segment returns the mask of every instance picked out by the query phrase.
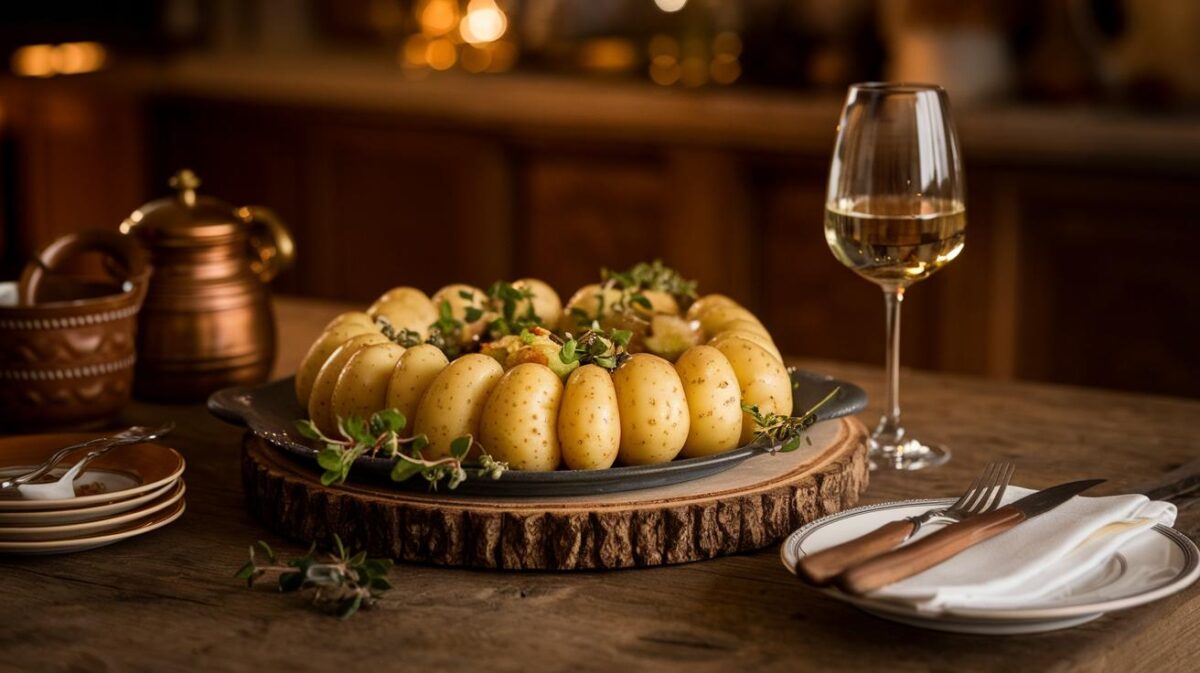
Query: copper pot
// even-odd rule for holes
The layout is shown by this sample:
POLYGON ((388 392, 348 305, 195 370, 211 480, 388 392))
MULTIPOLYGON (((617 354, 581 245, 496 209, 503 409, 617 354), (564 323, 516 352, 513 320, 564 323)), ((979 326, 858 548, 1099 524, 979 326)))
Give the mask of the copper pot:
POLYGON ((276 335, 267 282, 292 262, 294 246, 288 230, 270 210, 256 206, 237 207, 214 197, 196 195, 201 181, 186 168, 169 180, 177 194, 145 204, 122 223, 121 230, 136 237, 150 253, 155 270, 139 321, 138 359, 134 391, 139 398, 154 401, 199 401, 221 387, 260 383, 268 377, 274 361, 276 335))
POLYGON ((150 272, 143 251, 127 239, 112 231, 85 231, 60 238, 40 253, 37 259, 27 266, 18 284, 0 283, 0 425, 6 430, 51 426, 58 428, 97 425, 114 416, 129 399, 134 370, 136 317, 144 297, 150 272), (85 253, 101 253, 113 280, 99 283, 84 282, 54 273, 85 253))

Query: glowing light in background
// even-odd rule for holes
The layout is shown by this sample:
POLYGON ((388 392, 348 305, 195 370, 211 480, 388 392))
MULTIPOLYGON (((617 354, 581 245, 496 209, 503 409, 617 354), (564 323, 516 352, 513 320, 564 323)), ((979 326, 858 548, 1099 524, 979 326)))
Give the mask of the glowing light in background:
POLYGON ((28 45, 20 48, 13 53, 10 63, 13 72, 19 76, 34 77, 51 77, 58 75, 79 74, 97 71, 104 65, 107 59, 107 51, 103 45, 95 42, 74 42, 57 45, 43 44, 28 45))
POLYGON ((418 9, 418 20, 421 27, 421 31, 427 35, 436 36, 444 35, 452 31, 459 20, 459 14, 457 4, 452 0, 428 0, 423 7, 418 9))
POLYGON ((431 68, 438 70, 447 70, 454 66, 457 60, 457 55, 455 45, 449 39, 443 38, 439 38, 429 42, 426 47, 425 52, 425 58, 431 68))
POLYGON ((507 28, 507 17, 493 0, 471 0, 468 5, 466 14, 460 24, 460 34, 466 42, 475 45, 493 42, 503 36, 507 28))
POLYGON ((671 13, 681 10, 686 4, 688 0, 654 0, 657 7, 664 12, 671 13))

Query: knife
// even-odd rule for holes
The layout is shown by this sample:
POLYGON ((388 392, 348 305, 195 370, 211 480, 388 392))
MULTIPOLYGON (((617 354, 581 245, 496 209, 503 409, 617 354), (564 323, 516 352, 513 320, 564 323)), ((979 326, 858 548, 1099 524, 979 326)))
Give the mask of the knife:
POLYGON ((1025 521, 1055 508, 1082 492, 1104 481, 1102 478, 1061 484, 1031 494, 989 513, 978 515, 941 529, 912 543, 881 555, 852 567, 837 577, 835 583, 841 590, 854 595, 862 595, 921 572, 938 564, 972 546, 1006 531, 1025 521))

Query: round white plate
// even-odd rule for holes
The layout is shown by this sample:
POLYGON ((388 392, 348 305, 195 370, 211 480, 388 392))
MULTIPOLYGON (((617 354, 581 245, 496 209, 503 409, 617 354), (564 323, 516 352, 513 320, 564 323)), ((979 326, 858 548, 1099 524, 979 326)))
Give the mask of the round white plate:
POLYGON ((0 526, 0 542, 25 541, 49 541, 91 536, 121 528, 129 524, 149 517, 168 508, 183 498, 186 489, 183 480, 178 480, 172 484, 173 490, 137 509, 117 514, 103 519, 78 523, 53 525, 0 526))
MULTIPOLYGON (((1035 603, 1015 608, 987 608, 949 607, 938 613, 920 611, 909 605, 846 594, 834 588, 822 589, 827 594, 883 618, 928 629, 981 634, 1012 634, 1041 632, 1071 627, 1098 618, 1107 612, 1141 605, 1181 591, 1200 578, 1200 551, 1190 539, 1169 527, 1157 525, 1130 540, 1120 547, 1109 563, 1035 603)), ((795 531, 781 546, 781 560, 791 573, 800 558, 864 534, 886 523, 952 504, 954 498, 883 503, 852 509, 817 520, 795 531)))
POLYGON ((78 552, 102 547, 123 540, 150 532, 171 523, 182 515, 186 507, 186 501, 181 498, 172 506, 147 518, 127 524, 115 531, 96 535, 49 541, 0 541, 0 553, 26 555, 45 555, 78 552))
POLYGON ((25 511, 21 510, 9 512, 0 511, 0 526, 24 525, 51 526, 99 520, 131 510, 157 499, 178 486, 182 479, 176 479, 157 489, 136 497, 99 505, 69 509, 38 511, 25 511))

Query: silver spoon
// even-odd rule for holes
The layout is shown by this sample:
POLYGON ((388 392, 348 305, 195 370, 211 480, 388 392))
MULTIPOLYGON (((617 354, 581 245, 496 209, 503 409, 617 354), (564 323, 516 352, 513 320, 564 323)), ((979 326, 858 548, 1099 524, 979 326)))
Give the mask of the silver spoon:
POLYGON ((93 450, 76 464, 71 470, 56 482, 44 486, 50 486, 62 483, 69 475, 72 479, 65 482, 71 490, 65 497, 73 497, 73 487, 70 482, 95 458, 114 447, 141 443, 153 440, 166 434, 174 428, 174 422, 169 422, 164 425, 152 428, 134 426, 114 435, 95 439, 65 447, 57 451, 48 459, 36 468, 19 476, 0 481, 0 489, 6 489, 25 486, 21 491, 23 495, 30 497, 26 489, 33 485, 29 483, 41 477, 50 471, 66 456, 81 449, 89 448, 93 450))

